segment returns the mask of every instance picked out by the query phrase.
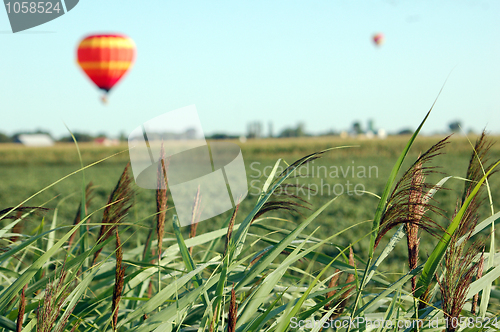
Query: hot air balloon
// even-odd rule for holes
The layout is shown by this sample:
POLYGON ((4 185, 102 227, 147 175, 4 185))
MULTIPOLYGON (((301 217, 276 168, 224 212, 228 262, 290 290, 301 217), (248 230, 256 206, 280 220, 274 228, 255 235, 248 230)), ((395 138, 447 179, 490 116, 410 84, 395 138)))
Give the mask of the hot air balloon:
POLYGON ((380 46, 384 43, 385 39, 385 37, 383 33, 378 33, 373 36, 373 42, 374 42, 376 46, 380 46))
POLYGON ((123 35, 109 34, 100 34, 98 35, 92 35, 85 38, 81 41, 78 47, 77 54, 78 63, 87 76, 93 81, 98 88, 104 91, 102 99, 105 103, 107 95, 114 86, 126 73, 132 67, 135 56, 135 44, 131 39, 123 35))

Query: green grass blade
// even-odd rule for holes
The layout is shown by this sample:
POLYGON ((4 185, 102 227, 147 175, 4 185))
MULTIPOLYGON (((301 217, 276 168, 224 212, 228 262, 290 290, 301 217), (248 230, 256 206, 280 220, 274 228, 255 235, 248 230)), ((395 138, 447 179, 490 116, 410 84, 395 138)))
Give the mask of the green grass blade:
POLYGON ((477 280, 472 283, 471 284, 467 294, 467 298, 470 298, 476 294, 483 289, 488 284, 490 284, 498 278, 500 277, 500 265, 499 265, 477 280))
POLYGON ((16 329, 16 323, 3 316, 0 316, 0 327, 1 327, 8 330, 15 331, 16 329))
POLYGON ((378 268, 383 260, 393 251, 397 244, 405 235, 404 225, 401 225, 396 232, 391 238, 389 242, 386 246, 381 254, 377 258, 368 271, 368 275, 363 284, 363 286, 367 284, 372 278, 378 268))
POLYGON ((34 330, 35 330, 36 324, 37 323, 36 318, 33 318, 22 330, 21 332, 30 332, 34 330))
POLYGON ((320 332, 322 329, 322 327, 327 320, 329 319, 333 312, 337 309, 338 305, 338 304, 335 306, 334 306, 326 312, 320 320, 315 324, 314 323, 314 328, 310 331, 313 332, 320 332))
POLYGON ((238 256, 242 249, 243 244, 245 240, 250 224, 255 216, 258 212, 271 196, 278 186, 282 183, 299 167, 310 160, 318 157, 326 152, 331 150, 345 148, 351 146, 342 146, 340 147, 332 148, 313 153, 299 160, 287 169, 285 173, 280 174, 279 178, 274 184, 258 202, 254 208, 241 224, 237 231, 234 234, 234 239, 235 247, 233 255, 238 256))
POLYGON ((100 266, 102 266, 102 262, 94 267, 95 270, 88 274, 82 281, 78 283, 74 290, 70 293, 64 302, 62 306, 67 308, 54 329, 56 331, 61 328, 64 322, 69 318, 70 312, 68 309, 73 308, 78 302, 88 288, 91 282, 99 271, 100 266))
POLYGON ((400 288, 409 280, 414 276, 418 274, 422 269, 422 265, 412 270, 385 289, 362 307, 357 310, 353 316, 356 317, 361 315, 373 306, 377 304, 378 301, 386 297, 396 289, 400 288))
POLYGON ((46 261, 52 257, 56 252, 69 238, 88 218, 84 218, 80 223, 76 225, 57 242, 53 247, 48 250, 33 263, 17 280, 1 293, 0 298, 0 312, 2 312, 8 304, 21 290, 38 271, 41 267, 42 268, 46 261))
MULTIPOLYGON (((74 195, 75 194, 70 194, 63 198, 58 202, 54 211, 53 217, 50 229, 55 229, 57 226, 57 221, 59 208, 61 204, 74 195)), ((53 233, 49 233, 48 238, 47 245, 47 249, 51 248, 53 245, 55 241, 55 232, 51 232, 53 233)))
MULTIPOLYGON (((486 317, 487 310, 489 302, 490 302, 490 298, 492 283, 487 283, 483 290, 481 294, 481 298, 479 314, 483 319, 486 317)), ((487 271, 491 269, 494 265, 495 245, 495 224, 493 220, 491 223, 491 229, 490 236, 491 238, 489 254, 487 267, 487 271)), ((489 194, 491 199, 491 194, 488 189, 489 194)))
POLYGON ((38 235, 30 237, 29 239, 14 247, 0 255, 0 264, 3 264, 4 262, 12 257, 19 252, 28 247, 33 243, 38 241, 44 237, 46 235, 52 232, 54 232, 58 229, 53 229, 55 230, 50 230, 38 235))
MULTIPOLYGON (((215 250, 214 249, 219 243, 222 237, 221 235, 220 237, 219 237, 212 239, 201 260, 203 262, 207 261, 208 258, 210 254, 211 253, 215 250)), ((233 213, 230 214, 226 219, 223 225, 223 229, 227 229, 230 221, 234 212, 234 210, 233 209, 233 213)), ((234 226, 233 229, 234 231, 234 226)))
MULTIPOLYGON (((194 289, 174 303, 163 309, 159 312, 151 316, 140 325, 130 331, 145 332, 152 331, 163 324, 167 324, 175 319, 179 313, 185 310, 189 306, 204 292, 215 285, 220 275, 219 274, 214 276, 200 287, 194 289)), ((194 275, 210 264, 206 263, 201 265, 195 270, 182 277, 185 285, 194 275)), ((127 321, 130 320, 130 316, 133 315, 136 317, 142 315, 142 312, 137 315, 135 311, 127 316, 127 321)), ((162 304, 166 297, 161 295, 158 299, 162 304)), ((174 286, 176 284, 172 284, 166 287, 174 286)), ((172 295, 174 294, 175 290, 173 290, 172 295)), ((152 298, 147 304, 154 299, 152 298)), ((179 282, 178 278, 177 282, 179 282)))
MULTIPOLYGON (((92 249, 76 257, 69 260, 64 263, 65 268, 68 270, 76 266, 76 270, 67 278, 71 279, 75 278, 75 275, 85 259, 89 257, 95 253, 99 249, 114 240, 111 236, 110 238, 100 244, 100 245, 92 247, 92 249)), ((42 290, 51 279, 53 280, 56 277, 61 273, 61 266, 53 271, 48 273, 42 278, 34 282, 30 285, 26 291, 26 296, 30 296, 36 292, 42 290)))
MULTIPOLYGON (((181 233, 180 225, 176 215, 173 219, 173 224, 174 232, 176 236, 180 252, 185 265, 188 272, 195 270, 195 265, 193 260, 185 243, 181 233)), ((195 287, 199 287, 202 282, 200 277, 196 273, 193 280, 195 287)))
POLYGON ((243 286, 244 286, 253 279, 267 267, 304 229, 308 225, 321 213, 332 203, 336 200, 338 196, 328 202, 316 211, 293 231, 288 235, 277 245, 273 249, 269 251, 256 263, 252 267, 238 283, 235 287, 235 290, 239 290, 243 286))
MULTIPOLYGON (((492 216, 489 217, 480 223, 476 225, 476 226, 471 234, 471 237, 477 234, 487 227, 494 223, 500 222, 500 212, 498 212, 492 216)), ((465 240, 467 236, 464 236, 457 241, 457 245, 464 241, 465 240)))
MULTIPOLYGON (((4 227, 0 230, 0 238, 3 238, 6 234, 7 232, 11 231, 11 230, 16 224, 20 222, 26 217, 35 211, 35 209, 28 212, 23 214, 23 215, 4 227)), ((0 220, 2 220, 10 211, 0 217, 0 220)), ((20 207, 18 206, 13 209, 20 207)))
POLYGON ((255 320, 245 326, 244 327, 241 332, 254 331, 259 331, 261 328, 265 323, 271 312, 276 305, 282 298, 286 291, 286 290, 279 295, 277 297, 268 307, 264 313, 259 316, 255 318, 255 320))
MULTIPOLYGON (((203 270, 208 266, 216 263, 204 263, 206 264, 201 264, 195 269, 184 275, 176 280, 176 283, 172 283, 168 285, 148 301, 144 303, 140 306, 133 312, 128 314, 127 318, 121 321, 118 325, 118 327, 122 326, 140 317, 145 314, 148 314, 160 306, 165 303, 165 301, 174 295, 186 284, 195 276, 203 270)), ((198 293, 203 287, 199 287, 188 294, 198 293)), ((151 316, 151 318, 155 316, 151 316)))
MULTIPOLYGON (((304 293, 294 306, 292 310, 288 313, 288 315, 285 320, 287 322, 284 327, 288 327, 290 323, 292 318, 296 316, 302 306, 302 305, 316 284, 324 273, 326 272, 333 262, 333 260, 330 264, 326 265, 323 269, 317 276, 310 284, 306 291, 304 293)), ((285 331, 285 329, 282 330, 285 331)))
POLYGON ((277 171, 278 167, 280 163, 281 159, 278 159, 275 164, 270 174, 266 180, 262 189, 262 191, 257 201, 257 202, 260 201, 265 194, 268 190, 270 185, 273 181, 277 171))
MULTIPOLYGON (((269 274, 260 285, 260 286, 251 296, 250 301, 246 304, 242 313, 238 318, 237 327, 241 326, 242 324, 247 322, 257 311, 261 304, 264 302, 283 276, 287 269, 290 264, 298 260, 301 255, 299 255, 303 247, 307 243, 304 240, 293 252, 289 254, 285 260, 281 263, 279 267, 269 274)), ((263 259, 264 257, 260 258, 263 259)))
MULTIPOLYGON (((394 311, 397 301, 400 297, 400 292, 398 292, 397 295, 393 296, 393 298, 386 312, 385 313, 383 321, 390 321, 394 313, 394 311)), ((377 332, 385 332, 388 328, 388 327, 381 324, 381 325, 377 330, 377 332)))
MULTIPOLYGON (((195 246, 210 242, 215 239, 223 237, 227 234, 227 227, 216 230, 202 234, 200 234, 195 237, 184 240, 185 245, 189 248, 195 246)), ((162 255, 162 261, 167 257, 179 254, 179 246, 176 242, 165 249, 162 255)), ((128 259, 136 256, 141 255, 144 249, 144 245, 141 245, 124 253, 124 258, 128 259)), ((240 224, 235 224, 233 230, 233 231, 237 230, 240 226, 240 224)), ((150 243, 154 247, 157 243, 156 239, 150 243)), ((257 219, 254 223, 258 222, 257 219)))
MULTIPOLYGON (((81 167, 82 171, 82 183, 81 194, 82 192, 81 201, 80 216, 80 220, 84 220, 86 216, 85 205, 86 207, 86 185, 84 167, 82 156, 80 150, 79 145, 75 137, 67 125, 65 125, 71 136, 76 147, 81 167)), ((86 252, 88 245, 88 237, 86 227, 83 223, 80 228, 80 253, 86 252)), ((88 266, 85 262, 83 269, 85 271, 88 266)))
MULTIPOLYGON (((280 264, 276 270, 272 272, 279 276, 278 273, 287 269, 292 264, 300 259, 306 257, 313 252, 318 248, 339 235, 345 231, 343 230, 316 244, 297 254, 293 254, 288 255, 286 259, 280 264)), ((266 278, 266 282, 261 283, 258 288, 267 288, 267 292, 271 291, 275 284, 266 278)), ((292 310, 291 306, 296 305, 300 299, 295 299, 286 306, 286 310, 288 314, 292 310)), ((339 253, 337 256, 331 259, 327 267, 329 266, 333 266, 333 264, 343 253, 339 253)), ((282 319, 279 326, 285 326, 287 323, 287 321, 282 319)), ((241 321, 241 316, 237 326, 243 326, 245 322, 241 321)), ((337 292, 334 297, 339 296, 346 290, 342 290, 344 291, 337 292)), ((349 269, 353 270, 351 266, 347 265, 349 269)), ((305 244, 308 241, 302 241, 301 243, 305 244)), ((308 273, 304 273, 303 272, 304 276, 309 275, 308 273)), ((346 247, 344 251, 348 249, 350 247, 346 247)), ((314 262, 314 257, 310 260, 314 262)), ((265 296, 265 292, 260 294, 265 296)), ((328 290, 323 291, 325 294, 328 290)), ((345 271, 349 271, 348 269, 344 269, 345 271)), ((252 300, 249 297, 248 301, 252 300)), ((260 295, 258 298, 262 298, 260 295)), ((354 271, 351 273, 355 273, 354 271)))
MULTIPOLYGON (((228 268, 230 264, 231 264, 229 255, 226 255, 223 260, 222 268, 221 272, 216 289, 214 302, 213 303, 213 308, 218 308, 216 309, 220 314, 220 306, 223 296, 224 288, 226 285, 228 268)), ((215 324, 219 323, 217 318, 216 317, 216 321, 215 324)))

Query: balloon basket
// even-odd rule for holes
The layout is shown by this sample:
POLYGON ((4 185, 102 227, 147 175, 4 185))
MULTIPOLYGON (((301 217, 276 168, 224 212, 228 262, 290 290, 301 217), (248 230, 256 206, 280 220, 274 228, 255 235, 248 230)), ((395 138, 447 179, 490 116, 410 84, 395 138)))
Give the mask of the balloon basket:
POLYGON ((108 99, 107 95, 102 95, 100 99, 101 99, 101 102, 105 105, 109 104, 108 103, 108 99))

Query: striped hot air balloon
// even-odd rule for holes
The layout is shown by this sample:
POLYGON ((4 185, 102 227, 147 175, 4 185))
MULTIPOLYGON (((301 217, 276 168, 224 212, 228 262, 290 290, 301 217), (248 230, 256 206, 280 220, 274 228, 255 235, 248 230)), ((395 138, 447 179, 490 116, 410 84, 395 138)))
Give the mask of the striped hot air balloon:
MULTIPOLYGON (((123 35, 109 34, 101 34, 97 35, 92 35, 85 38, 81 41, 78 47, 77 54, 78 63, 86 74, 95 84, 99 88, 104 90, 106 95, 132 66, 135 56, 135 44, 131 39, 123 35)), ((105 96, 102 100, 105 101, 105 96)))

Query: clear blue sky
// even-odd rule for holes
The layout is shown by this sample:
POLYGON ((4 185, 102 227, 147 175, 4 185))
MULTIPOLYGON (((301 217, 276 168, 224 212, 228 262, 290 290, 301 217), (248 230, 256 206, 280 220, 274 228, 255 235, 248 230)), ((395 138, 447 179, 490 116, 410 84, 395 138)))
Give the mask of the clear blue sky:
POLYGON ((0 64, 0 131, 10 134, 20 130, 46 129, 58 136, 66 134, 63 120, 72 130, 93 133, 106 132, 114 136, 122 131, 128 133, 145 121, 165 112, 193 104, 197 107, 204 130, 208 134, 216 132, 245 133, 247 122, 259 120, 265 124, 273 121, 275 133, 302 120, 309 132, 348 129, 355 119, 365 123, 371 117, 377 126, 393 131, 406 127, 416 127, 432 103, 449 73, 451 74, 424 132, 444 131, 451 120, 460 119, 466 129, 480 130, 485 126, 493 132, 500 132, 500 1, 469 0, 417 1, 362 1, 340 0, 330 1, 181 1, 81 0, 74 9, 60 18, 25 32, 11 34, 6 11, 0 10, 1 59, 0 64), (89 33, 118 32, 129 35, 137 44, 137 61, 127 76, 113 89, 108 106, 101 105, 98 91, 78 68, 75 59, 75 50, 81 38, 89 33), (375 32, 384 32, 387 42, 378 49, 370 41, 375 32))

